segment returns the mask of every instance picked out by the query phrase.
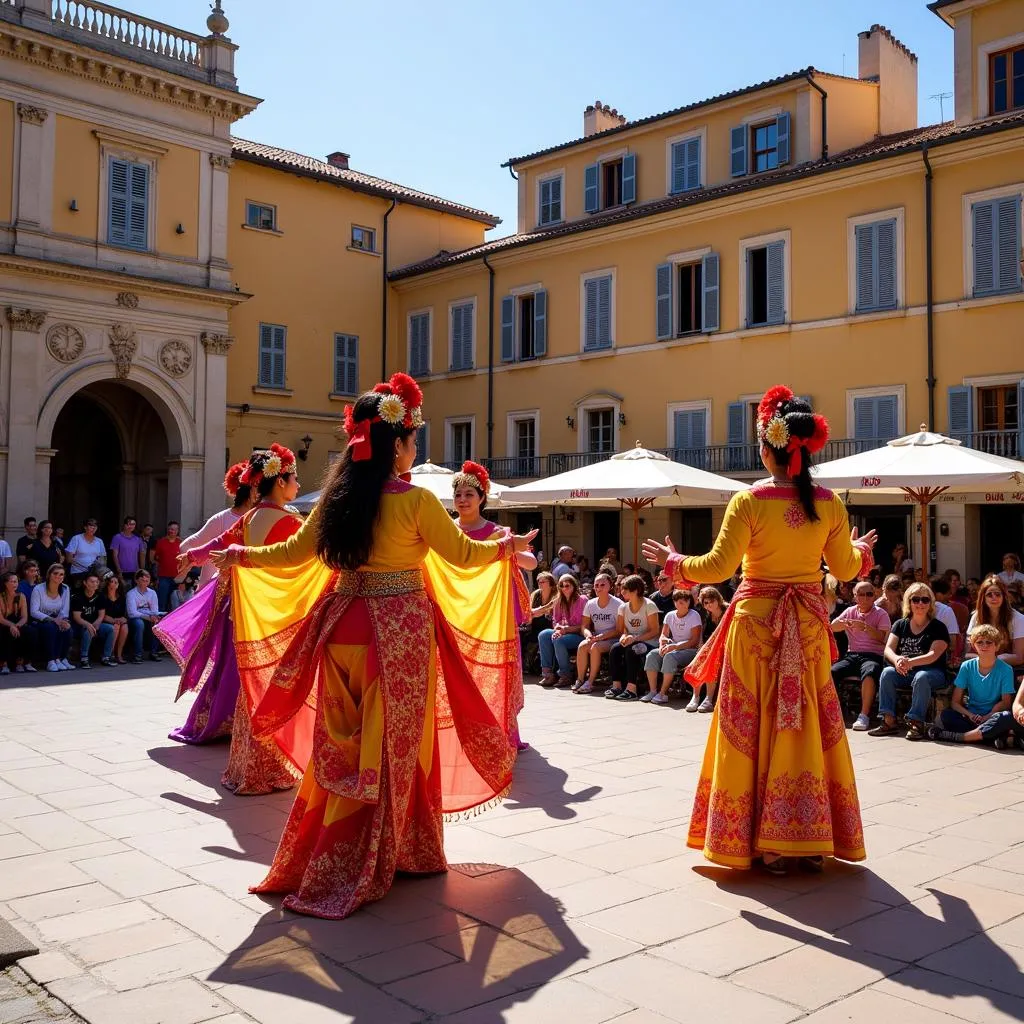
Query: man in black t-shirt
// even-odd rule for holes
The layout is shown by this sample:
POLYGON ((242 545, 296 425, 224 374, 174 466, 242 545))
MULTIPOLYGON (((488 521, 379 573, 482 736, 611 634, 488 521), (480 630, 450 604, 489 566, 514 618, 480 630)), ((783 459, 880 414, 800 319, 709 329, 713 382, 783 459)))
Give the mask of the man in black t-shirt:
POLYGON ((81 589, 71 597, 71 607, 73 628, 80 644, 80 657, 79 668, 90 669, 89 652, 92 641, 98 637, 103 643, 102 665, 113 666, 117 664, 113 659, 114 630, 112 625, 104 621, 106 600, 101 596, 99 589, 99 577, 95 572, 89 572, 84 576, 81 589))
POLYGON ((674 589, 672 581, 664 569, 660 569, 655 579, 656 589, 650 598, 658 609, 659 625, 663 625, 666 614, 675 608, 672 596, 674 589))
POLYGON ((24 519, 25 535, 18 539, 16 543, 16 554, 19 565, 28 558, 30 557, 29 549, 37 538, 37 521, 35 517, 28 517, 24 519))

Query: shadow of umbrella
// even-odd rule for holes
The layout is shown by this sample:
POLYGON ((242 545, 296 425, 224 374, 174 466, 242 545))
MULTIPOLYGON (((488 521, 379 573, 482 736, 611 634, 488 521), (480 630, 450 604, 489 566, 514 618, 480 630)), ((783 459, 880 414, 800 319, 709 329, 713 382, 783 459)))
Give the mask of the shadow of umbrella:
MULTIPOLYGON (((966 899, 930 885, 927 889, 938 903, 939 917, 928 916, 918 905, 906 902, 899 892, 868 869, 844 885, 848 894, 861 887, 871 898, 889 904, 888 908, 835 930, 824 928, 814 901, 784 902, 773 911, 776 918, 745 910, 740 915, 762 931, 789 938, 842 959, 877 969, 882 956, 905 964, 904 968, 889 975, 885 984, 895 995, 900 987, 948 999, 959 997, 987 998, 993 1010, 1006 1014, 1009 1019, 1022 1019, 1024 1009, 1024 975, 1017 961, 991 938, 966 899), (794 925, 777 918, 790 917, 794 925)), ((827 914, 827 889, 822 893, 827 914)))
POLYGON ((399 878, 383 901, 365 906, 344 921, 327 921, 274 910, 263 916, 249 937, 209 975, 209 980, 224 985, 221 995, 263 1019, 304 1019, 302 1003, 321 1005, 359 1024, 401 1024, 451 1014, 474 1024, 502 1024, 505 1012, 578 964, 589 953, 566 924, 562 905, 519 871, 492 865, 452 865, 448 874, 417 879, 399 878))
POLYGON ((510 810, 541 809, 550 817, 561 820, 570 820, 578 815, 571 805, 587 802, 602 792, 602 786, 592 786, 574 794, 567 791, 568 772, 552 764, 533 748, 519 754, 516 769, 516 774, 510 797, 503 802, 503 807, 510 810))

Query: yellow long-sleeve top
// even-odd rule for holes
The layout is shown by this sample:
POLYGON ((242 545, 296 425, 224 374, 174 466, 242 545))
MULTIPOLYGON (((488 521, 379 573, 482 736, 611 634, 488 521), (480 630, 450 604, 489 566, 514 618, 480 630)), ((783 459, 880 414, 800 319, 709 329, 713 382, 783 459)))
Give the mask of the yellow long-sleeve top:
POLYGON ((717 538, 711 552, 705 555, 680 559, 671 567, 677 575, 697 583, 714 583, 729 578, 741 562, 743 578, 792 583, 819 583, 821 579, 821 560, 823 555, 832 575, 841 580, 851 580, 861 573, 865 563, 861 550, 853 545, 845 505, 838 495, 823 487, 815 487, 815 507, 819 517, 817 521, 809 520, 798 500, 795 487, 764 480, 747 491, 738 493, 730 500, 717 538))
MULTIPOLYGON (((511 543, 509 538, 474 542, 464 534, 450 517, 437 497, 428 490, 401 482, 388 485, 382 495, 380 517, 375 530, 370 556, 363 571, 394 572, 420 567, 430 548, 451 564, 462 567, 480 566, 497 560, 511 543)), ((315 556, 319 504, 309 516, 299 531, 283 542, 267 546, 246 548, 242 560, 242 565, 260 568, 280 568, 299 564, 315 556)))

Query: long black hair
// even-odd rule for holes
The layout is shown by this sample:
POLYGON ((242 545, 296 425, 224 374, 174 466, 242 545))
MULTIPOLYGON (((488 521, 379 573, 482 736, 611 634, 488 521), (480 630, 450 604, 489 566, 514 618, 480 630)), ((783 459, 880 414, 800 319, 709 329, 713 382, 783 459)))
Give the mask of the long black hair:
MULTIPOLYGON (((793 458, 799 456, 801 461, 800 471, 791 478, 796 488, 800 504, 808 519, 813 522, 820 518, 815 506, 814 495, 815 488, 811 476, 811 454, 806 447, 801 447, 794 452, 788 450, 775 448, 762 438, 762 442, 771 452, 780 468, 787 471, 793 458)), ((808 402, 798 397, 792 397, 782 402, 776 414, 783 420, 790 437, 802 439, 809 439, 813 437, 817 426, 812 409, 808 402)))
POLYGON ((369 561, 375 526, 379 519, 383 486, 393 471, 395 456, 394 443, 396 439, 406 440, 416 428, 389 424, 378 419, 378 406, 383 394, 368 391, 359 397, 352 411, 354 423, 371 420, 370 433, 371 456, 367 459, 355 461, 352 456, 353 449, 347 447, 342 455, 328 470, 321 490, 317 528, 316 549, 319 558, 333 569, 357 570, 369 561))
POLYGON ((250 485, 239 483, 236 491, 233 497, 233 509, 239 509, 245 506, 250 500, 252 491, 250 485))

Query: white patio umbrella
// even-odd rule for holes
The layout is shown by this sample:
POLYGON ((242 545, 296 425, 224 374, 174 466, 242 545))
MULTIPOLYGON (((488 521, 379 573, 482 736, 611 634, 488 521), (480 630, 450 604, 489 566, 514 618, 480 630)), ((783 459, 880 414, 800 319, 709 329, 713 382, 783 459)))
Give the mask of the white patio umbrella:
POLYGON ((911 497, 921 507, 922 565, 928 565, 929 545, 927 507, 935 498, 946 492, 959 493, 1005 487, 1024 482, 1024 463, 967 447, 954 438, 930 432, 923 423, 918 433, 892 440, 882 447, 822 464, 812 470, 815 481, 830 488, 857 494, 899 494, 911 497))
MULTIPOLYGON (((439 498, 446 509, 450 511, 454 511, 452 479, 455 474, 453 470, 428 462, 413 467, 411 471, 412 483, 431 491, 439 498)), ((488 500, 488 507, 500 507, 514 504, 503 497, 513 489, 492 480, 488 500)), ((292 504, 303 514, 308 514, 319 500, 320 490, 299 496, 292 504)))
POLYGON ((747 487, 737 481, 671 460, 661 453, 643 448, 638 440, 635 448, 599 462, 515 487, 506 492, 508 499, 525 504, 578 506, 598 508, 617 505, 634 510, 634 563, 639 557, 639 511, 649 507, 700 507, 727 503, 734 493, 747 487))

